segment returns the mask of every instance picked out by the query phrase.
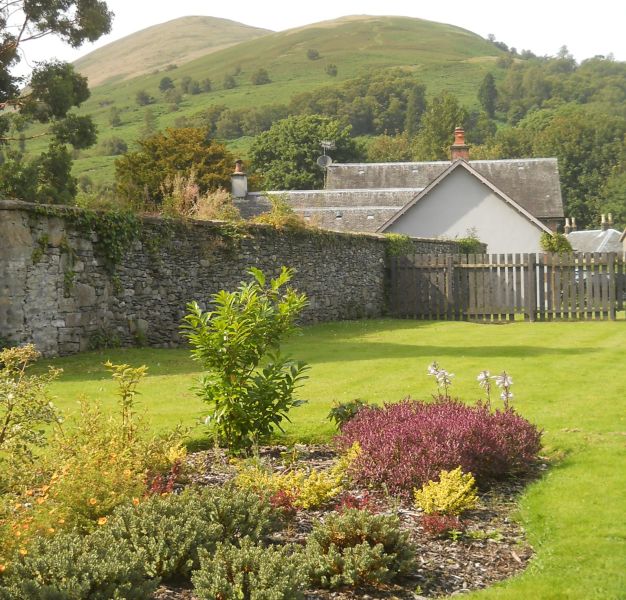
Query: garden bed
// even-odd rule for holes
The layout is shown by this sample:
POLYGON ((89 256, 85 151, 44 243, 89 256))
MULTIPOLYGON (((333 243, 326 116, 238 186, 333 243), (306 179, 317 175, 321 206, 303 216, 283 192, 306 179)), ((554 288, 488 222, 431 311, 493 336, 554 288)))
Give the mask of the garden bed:
MULTIPOLYGON (((463 593, 484 588, 518 573, 526 567, 534 552, 526 541, 524 530, 514 518, 518 497, 530 479, 547 467, 541 463, 530 477, 497 483, 487 491, 479 493, 479 502, 476 508, 463 514, 463 532, 437 536, 427 533, 421 524, 422 513, 414 508, 411 502, 386 495, 382 492, 353 486, 343 493, 353 500, 365 501, 369 510, 382 513, 389 512, 397 514, 404 529, 408 531, 417 548, 415 571, 395 584, 384 588, 338 591, 310 590, 305 594, 306 600, 372 598, 431 598, 463 593)), ((337 456, 332 447, 324 445, 296 445, 295 449, 282 446, 263 447, 259 451, 260 458, 278 471, 293 467, 326 471, 335 464, 337 456)), ((235 471, 226 455, 220 449, 191 453, 187 458, 180 486, 192 484, 220 486, 234 477, 235 471)), ((294 542, 303 544, 315 521, 334 511, 341 510, 341 499, 320 510, 298 510, 286 528, 274 535, 272 541, 277 544, 294 542)), ((157 600, 194 600, 193 593, 188 589, 161 586, 155 595, 157 600)))

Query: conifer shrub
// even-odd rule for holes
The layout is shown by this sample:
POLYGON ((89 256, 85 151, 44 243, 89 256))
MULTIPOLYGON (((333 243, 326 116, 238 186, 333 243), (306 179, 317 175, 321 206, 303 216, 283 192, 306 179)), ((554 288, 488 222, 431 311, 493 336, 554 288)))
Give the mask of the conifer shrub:
POLYGON ((216 551, 212 555, 204 550, 200 552, 200 568, 192 576, 195 596, 201 600, 217 600, 241 598, 248 600, 298 600, 304 597, 302 593, 306 583, 306 573, 301 552, 292 545, 277 547, 265 547, 254 544, 252 540, 245 538, 239 547, 227 544, 218 544, 216 551))
POLYGON ((535 460, 540 447, 541 434, 537 427, 519 415, 511 407, 493 412, 485 405, 469 406, 441 396, 436 402, 429 403, 408 399, 395 404, 364 408, 346 424, 337 439, 340 448, 346 448, 358 441, 362 450, 351 465, 352 476, 360 483, 378 486, 384 485, 394 494, 409 495, 413 489, 437 478, 441 470, 450 470, 459 467, 465 472, 471 472, 480 486, 493 480, 527 471, 535 460))
POLYGON ((278 514, 267 500, 254 493, 237 490, 232 485, 221 488, 211 487, 201 491, 190 489, 178 495, 155 496, 135 506, 126 506, 117 510, 107 525, 113 537, 120 542, 127 545, 140 557, 146 576, 170 580, 189 577, 192 570, 200 567, 198 554, 201 549, 213 552, 218 542, 227 542, 237 546, 244 538, 259 542, 279 526, 278 514))
POLYGON ((315 586, 332 589, 345 586, 377 585, 389 582, 395 577, 409 571, 413 565, 414 549, 409 541, 407 532, 401 531, 397 517, 386 515, 374 515, 365 510, 349 509, 341 513, 330 513, 324 521, 315 525, 307 540, 306 550, 308 571, 310 583, 315 586))
POLYGON ((113 599, 144 600, 151 597, 159 581, 146 578, 138 555, 134 554, 128 546, 114 539, 110 533, 103 529, 85 537, 74 533, 56 535, 51 538, 36 538, 25 554, 21 555, 11 566, 4 592, 5 596, 14 600, 109 600, 113 599))

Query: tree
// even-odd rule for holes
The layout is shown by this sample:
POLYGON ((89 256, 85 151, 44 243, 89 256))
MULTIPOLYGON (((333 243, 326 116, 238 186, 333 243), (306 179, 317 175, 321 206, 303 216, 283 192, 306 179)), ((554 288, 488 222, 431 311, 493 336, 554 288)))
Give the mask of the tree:
POLYGON ((322 187, 324 175, 323 170, 317 165, 316 161, 322 150, 321 145, 322 140, 334 141, 335 149, 331 151, 333 159, 339 162, 350 162, 360 158, 360 153, 356 143, 350 136, 350 127, 342 124, 338 120, 316 115, 302 115, 290 117, 277 122, 267 131, 255 138, 249 153, 253 168, 263 175, 265 188, 274 190, 301 189, 313 189, 322 187))
POLYGON ((463 126, 467 118, 467 112, 460 105, 456 97, 449 92, 444 91, 432 99, 422 119, 420 130, 415 142, 414 151, 414 159, 419 160, 446 160, 450 158, 449 149, 455 127, 463 126))
POLYGON ((144 112, 143 124, 140 130, 140 138, 144 139, 152 135, 157 132, 158 128, 158 119, 154 111, 150 108, 146 108, 144 112))
POLYGON ((318 50, 312 48, 307 50, 307 58, 310 60, 317 60, 320 58, 320 54, 318 50))
POLYGON ((82 104, 90 96, 86 78, 75 72, 71 65, 57 61, 39 62, 29 77, 15 75, 15 68, 24 55, 23 44, 47 36, 56 36, 73 47, 80 47, 84 41, 94 41, 110 31, 112 15, 103 1, 93 0, 12 0, 0 3, 0 147, 6 150, 3 168, 7 176, 0 181, 0 192, 5 195, 32 201, 72 201, 76 183, 69 174, 72 158, 63 145, 70 143, 81 149, 95 143, 95 128, 89 117, 70 115, 70 110, 82 104), (27 139, 48 135, 51 139, 48 150, 40 156, 28 161, 23 159, 27 139), (23 130, 30 121, 48 126, 42 131, 40 127, 29 136, 23 130), (66 182, 60 175, 64 171, 70 177, 66 182))
POLYGON ((139 90, 136 94, 136 103, 140 106, 146 106, 154 102, 154 98, 144 90, 139 90))
POLYGON ((209 78, 205 78, 201 83, 201 90, 206 93, 211 92, 212 88, 212 83, 210 79, 209 78))
POLYGON ((338 73, 338 69, 336 64, 330 63, 325 67, 325 73, 330 76, 332 77, 336 77, 338 73))
POLYGON ((235 88, 237 84, 236 81, 232 75, 229 74, 224 77, 223 84, 223 88, 226 89, 231 89, 235 88))
POLYGON ((182 128, 180 129, 168 129, 138 142, 140 151, 130 152, 118 159, 115 164, 117 190, 120 197, 136 204, 144 201, 161 203, 163 195, 162 186, 168 175, 171 179, 178 174, 189 177, 193 170, 201 193, 229 186, 234 158, 226 148, 210 139, 205 128, 182 128))
POLYGON ((164 76, 161 80, 159 84, 159 90, 162 92, 166 92, 166 91, 175 87, 173 80, 168 76, 164 76))
POLYGON ((262 85, 266 84, 271 83, 271 80, 268 73, 266 69, 260 68, 252 75, 251 79, 252 85, 262 85))
POLYGON ((405 115, 404 130, 409 138, 413 138, 418 132, 420 125, 422 116, 426 109, 426 105, 425 86, 416 84, 411 89, 408 95, 405 115))
POLYGON ((393 136, 384 134, 375 138, 369 145, 367 149, 367 160, 370 162, 398 162, 409 161, 411 158, 411 149, 408 137, 406 133, 407 132, 393 136))
POLYGON ((498 94, 495 83, 495 79, 491 73, 487 73, 484 78, 479 88, 478 97, 481 106, 490 118, 494 118, 498 94))
POLYGON ((109 125, 112 127, 117 127, 121 126, 122 122, 121 117, 121 110, 117 107, 113 106, 110 110, 109 115, 109 125))

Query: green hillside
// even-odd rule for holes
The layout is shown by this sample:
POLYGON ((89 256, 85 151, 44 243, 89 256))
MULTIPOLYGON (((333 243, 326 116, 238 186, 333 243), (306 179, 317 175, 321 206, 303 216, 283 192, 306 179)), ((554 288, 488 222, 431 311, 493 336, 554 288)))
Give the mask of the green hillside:
MULTIPOLYGON (((490 42, 471 32, 454 26, 405 17, 352 16, 276 33, 272 33, 217 51, 181 65, 175 69, 107 83, 93 88, 91 97, 81 109, 80 113, 92 115, 98 127, 100 141, 114 136, 124 139, 130 147, 140 135, 147 108, 136 103, 136 94, 143 89, 155 99, 149 108, 157 118, 159 129, 174 126, 176 122, 214 105, 242 108, 289 102, 293 95, 325 86, 334 85, 376 69, 401 67, 416 73, 431 95, 448 88, 466 105, 477 105, 476 94, 481 80, 503 53, 490 42), (184 76, 200 81, 211 79, 212 92, 185 95, 174 112, 159 89, 159 83, 166 74, 178 88, 184 76), (260 67, 267 70, 272 83, 253 86, 251 77, 260 67), (120 111, 121 125, 111 128, 110 115, 113 106, 120 111), (233 75, 236 83, 234 89, 224 89, 223 82, 226 75, 233 75), (326 71, 328 64, 337 65, 337 76, 329 76, 326 71), (313 61, 307 56, 307 50, 316 50, 320 57, 313 61)), ((73 170, 77 176, 86 174, 96 183, 113 180, 115 156, 104 156, 100 148, 96 147, 80 153, 73 170)), ((249 139, 227 141, 241 154, 245 154, 249 139)), ((175 47, 179 42, 178 35, 185 36, 181 28, 172 26, 169 45, 175 47)), ((110 45, 110 53, 116 52, 116 44, 131 45, 134 35, 110 45)), ((43 141, 30 147, 34 151, 44 150, 43 141)), ((143 37, 151 30, 146 30, 135 35, 143 37)), ((152 44, 162 44, 159 36, 152 44)), ((104 61, 99 68, 104 71, 107 67, 104 61)))
POLYGON ((75 61, 75 68, 88 78, 92 88, 102 84, 128 79, 165 68, 169 65, 175 64, 179 65, 244 41, 250 40, 268 34, 268 30, 253 27, 229 20, 202 16, 190 16, 177 19, 145 29, 102 47, 75 61))

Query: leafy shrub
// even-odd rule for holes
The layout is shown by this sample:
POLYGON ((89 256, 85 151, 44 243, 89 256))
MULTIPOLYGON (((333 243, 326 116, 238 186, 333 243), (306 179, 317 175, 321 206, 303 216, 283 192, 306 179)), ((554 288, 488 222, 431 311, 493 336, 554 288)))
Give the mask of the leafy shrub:
POLYGON ((197 202, 195 211, 192 216, 196 219, 203 220, 241 221, 241 215, 238 209, 233 202, 232 195, 225 189, 220 187, 216 190, 199 197, 197 202))
POLYGON ((471 472, 479 483, 527 471, 536 458, 540 445, 540 431, 511 408, 491 412, 485 405, 469 406, 447 398, 440 398, 434 404, 407 399, 399 403, 363 409, 346 425, 337 439, 339 447, 350 447, 355 441, 360 444, 362 452, 354 461, 351 472, 358 482, 375 485, 386 485, 392 493, 407 494, 415 487, 420 487, 430 480, 435 479, 441 470, 449 470, 460 466, 464 472, 471 472))
POLYGON ((292 546, 286 545, 278 548, 258 546, 248 539, 244 539, 239 547, 226 544, 219 544, 213 556, 202 550, 200 554, 201 567, 192 576, 195 595, 201 600, 216 600, 240 598, 250 600, 297 600, 303 597, 302 593, 306 580, 304 565, 300 552, 292 546))
POLYGON ((307 509, 319 507, 329 502, 341 492, 341 480, 337 473, 327 473, 313 469, 308 472, 296 469, 278 473, 274 473, 269 469, 254 461, 245 461, 238 464, 238 473, 235 479, 236 485, 242 489, 256 491, 260 493, 266 492, 273 496, 282 493, 292 498, 293 506, 299 508, 307 509))
POLYGON ((541 248, 546 252, 565 254, 573 251, 572 247, 567 237, 561 233, 551 233, 545 232, 541 234, 540 243, 541 248))
POLYGON ((324 521, 315 525, 307 540, 306 551, 310 581, 314 585, 325 588, 337 588, 343 586, 375 585, 389 582, 396 576, 408 572, 413 563, 414 551, 408 539, 408 533, 400 530, 397 516, 375 515, 362 510, 349 509, 340 514, 329 514, 324 521))
POLYGON ((366 401, 357 398, 347 402, 335 402, 327 417, 330 421, 334 421, 334 422, 340 431, 348 421, 355 417, 360 410, 368 405, 366 401))
POLYGON ((47 386, 60 374, 60 370, 49 368, 48 373, 44 375, 29 375, 26 370, 41 356, 33 344, 0 350, 0 421, 3 425, 0 429, 0 491, 10 486, 15 477, 19 476, 25 462, 30 462, 33 457, 33 449, 45 446, 46 440, 42 429, 43 425, 60 422, 60 417, 51 401, 47 386))
POLYGON ((152 595, 158 582, 148 580, 144 577, 139 557, 133 554, 128 547, 116 541, 104 530, 88 536, 81 536, 73 533, 57 535, 50 539, 40 538, 33 543, 27 554, 21 556, 11 567, 5 590, 11 600, 110 600, 114 598, 129 600, 144 600, 152 595))
POLYGON ((463 532, 464 526, 458 516, 453 515, 427 514, 422 517, 420 522, 425 533, 434 537, 443 537, 448 536, 452 531, 463 532))
POLYGON ((317 60, 320 58, 320 54, 318 50, 316 49, 311 48, 307 50, 307 58, 310 60, 317 60))
POLYGON ((421 509, 427 514, 435 514, 458 515, 467 510, 475 508, 478 499, 476 493, 474 478, 471 473, 463 474, 460 467, 451 471, 441 471, 438 482, 430 481, 419 490, 415 490, 414 499, 416 507, 421 509))
POLYGON ((301 215, 297 214, 289 204, 285 197, 279 194, 268 194, 267 197, 271 205, 270 210, 257 216, 253 220, 254 223, 266 224, 278 229, 302 229, 307 227, 307 224, 301 215))
POLYGON ((106 138, 100 142, 100 150, 103 156, 116 156, 124 154, 128 151, 128 146, 124 139, 117 136, 111 136, 113 137, 106 138))
POLYGON ((265 276, 260 270, 253 268, 248 272, 254 277, 251 283, 242 283, 236 292, 221 291, 212 297, 213 311, 203 312, 195 301, 188 305, 189 314, 184 318, 183 333, 193 347, 192 355, 207 371, 200 382, 197 393, 212 409, 207 422, 213 425, 218 441, 234 451, 246 450, 257 440, 266 439, 276 427, 282 430, 281 422, 288 417, 289 410, 304 403, 293 397, 307 367, 304 363, 290 361, 279 354, 280 340, 295 329, 294 321, 307 303, 305 295, 283 287, 292 279, 293 271, 283 266, 279 276, 268 283, 265 276))
POLYGON ((336 64, 330 63, 325 67, 325 73, 330 76, 332 77, 336 77, 338 73, 338 69, 336 64))

